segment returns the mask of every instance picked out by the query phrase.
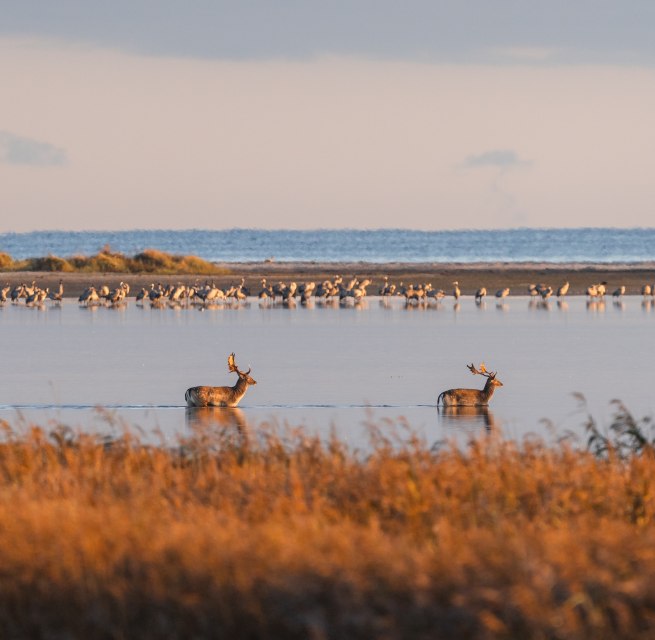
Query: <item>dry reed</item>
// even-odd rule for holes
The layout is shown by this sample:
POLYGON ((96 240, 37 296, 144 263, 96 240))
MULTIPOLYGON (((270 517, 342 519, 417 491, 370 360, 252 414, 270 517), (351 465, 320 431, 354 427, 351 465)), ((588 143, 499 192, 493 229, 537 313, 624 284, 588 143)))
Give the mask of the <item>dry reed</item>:
POLYGON ((352 451, 334 436, 326 442, 299 431, 279 435, 263 428, 255 435, 227 429, 201 430, 175 448, 147 445, 127 434, 110 442, 61 430, 50 435, 37 427, 19 437, 8 429, 0 451, 0 624, 4 637, 201 638, 648 638, 655 632, 655 456, 649 448, 631 456, 616 456, 610 441, 603 457, 562 443, 551 447, 533 439, 517 443, 490 436, 461 447, 432 448, 415 436, 400 447, 374 432, 367 455, 352 451))
POLYGON ((11 271, 83 272, 114 273, 146 273, 164 275, 186 274, 201 275, 217 275, 226 274, 226 270, 196 256, 188 255, 177 256, 153 249, 147 249, 133 256, 127 256, 119 252, 113 252, 109 247, 105 247, 98 254, 90 256, 77 255, 66 258, 51 255, 20 260, 14 260, 7 254, 0 253, 0 270, 11 271))

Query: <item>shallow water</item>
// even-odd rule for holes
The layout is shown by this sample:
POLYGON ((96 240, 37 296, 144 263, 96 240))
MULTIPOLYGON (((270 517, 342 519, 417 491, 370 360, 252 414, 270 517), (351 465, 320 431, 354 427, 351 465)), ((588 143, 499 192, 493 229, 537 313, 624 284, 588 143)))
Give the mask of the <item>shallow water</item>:
POLYGON ((98 431, 129 425, 151 438, 187 433, 200 423, 255 428, 263 422, 306 427, 326 435, 332 427, 353 446, 365 447, 369 437, 366 424, 403 427, 404 420, 432 442, 500 426, 507 437, 520 437, 533 432, 550 437, 569 429, 581 433, 585 415, 572 392, 585 394, 590 412, 602 422, 609 420, 611 399, 620 398, 637 417, 653 413, 651 360, 655 309, 635 295, 621 303, 589 304, 584 297, 570 297, 561 306, 554 300, 545 305, 524 297, 514 297, 501 306, 492 299, 477 307, 470 298, 454 305, 452 299, 428 308, 406 308, 401 298, 385 302, 373 296, 359 307, 263 308, 255 301, 236 307, 221 306, 208 310, 139 308, 133 301, 121 309, 86 309, 71 301, 41 309, 8 304, 0 309, 0 416, 14 426, 66 424, 74 428, 98 431), (258 381, 241 402, 240 411, 186 411, 183 393, 188 386, 233 384, 235 375, 227 373, 227 355, 234 350, 241 369, 252 365, 252 376, 258 381), (467 372, 466 364, 484 361, 505 385, 494 394, 489 412, 447 412, 435 406, 439 391, 458 386, 482 388, 484 380, 467 372))

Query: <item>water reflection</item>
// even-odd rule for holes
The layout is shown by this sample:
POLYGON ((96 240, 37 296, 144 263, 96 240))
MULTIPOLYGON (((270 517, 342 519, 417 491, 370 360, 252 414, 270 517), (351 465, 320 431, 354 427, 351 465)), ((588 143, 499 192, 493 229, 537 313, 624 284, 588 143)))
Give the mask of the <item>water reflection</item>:
POLYGON ((440 406, 437 408, 443 425, 448 428, 453 428, 478 429, 483 428, 489 432, 496 428, 497 424, 493 414, 488 406, 440 406))
POLYGON ((547 300, 539 300, 531 298, 529 302, 529 309, 535 309, 547 311, 550 311, 550 302, 547 300))
POLYGON ((604 299, 597 300, 595 299, 589 299, 586 303, 586 307, 588 312, 597 313, 604 313, 606 305, 604 299))
POLYGON ((621 299, 617 299, 613 301, 613 306, 616 310, 620 311, 624 311, 625 309, 625 304, 621 299))
POLYGON ((232 443, 236 445, 243 445, 250 438, 250 428, 244 413, 241 409, 234 407, 187 407, 185 411, 185 419, 187 430, 193 437, 216 436, 219 441, 232 443))
MULTIPOLYGON (((405 299, 400 295, 356 299, 352 297, 323 299, 324 298, 293 299, 278 301, 271 298, 259 299, 252 297, 246 300, 228 301, 214 301, 201 304, 194 304, 185 299, 184 301, 156 300, 146 306, 140 299, 134 303, 135 308, 142 310, 148 308, 155 310, 164 310, 171 309, 179 312, 184 310, 215 311, 223 312, 229 310, 245 313, 252 306, 259 309, 283 309, 290 310, 332 308, 349 309, 363 311, 373 308, 414 311, 439 310, 449 309, 450 297, 427 296, 422 299, 405 299)), ((574 296, 570 301, 549 296, 531 295, 527 301, 528 310, 550 311, 555 309, 568 312, 570 304, 575 311, 583 308, 590 313, 604 313, 611 303, 613 309, 622 311, 627 308, 622 295, 611 298, 574 296)), ((453 312, 466 311, 471 307, 482 312, 493 310, 514 314, 523 310, 523 295, 512 298, 501 297, 486 299, 467 298, 452 300, 453 312)), ((116 313, 124 314, 130 303, 125 300, 112 304, 80 304, 79 309, 97 314, 99 309, 112 309, 116 313)), ((61 310, 65 305, 56 302, 52 304, 11 305, 15 307, 35 309, 39 311, 50 310, 61 310)), ((655 299, 646 297, 641 300, 642 310, 647 312, 655 309, 655 299)))

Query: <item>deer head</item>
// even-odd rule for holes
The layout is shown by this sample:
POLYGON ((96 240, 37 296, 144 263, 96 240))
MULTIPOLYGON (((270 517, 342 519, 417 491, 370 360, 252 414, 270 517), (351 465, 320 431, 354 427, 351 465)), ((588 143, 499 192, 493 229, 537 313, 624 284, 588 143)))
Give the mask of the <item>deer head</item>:
POLYGON ((250 376, 251 367, 245 372, 240 371, 235 362, 235 354, 231 353, 228 357, 228 368, 230 372, 236 372, 241 380, 245 381, 249 385, 253 385, 257 384, 255 380, 250 376))
POLYGON ((503 386, 503 383, 496 379, 497 372, 491 372, 487 371, 484 363, 481 363, 477 369, 476 368, 473 363, 470 365, 466 365, 473 375, 481 375, 487 378, 487 385, 496 386, 503 386))

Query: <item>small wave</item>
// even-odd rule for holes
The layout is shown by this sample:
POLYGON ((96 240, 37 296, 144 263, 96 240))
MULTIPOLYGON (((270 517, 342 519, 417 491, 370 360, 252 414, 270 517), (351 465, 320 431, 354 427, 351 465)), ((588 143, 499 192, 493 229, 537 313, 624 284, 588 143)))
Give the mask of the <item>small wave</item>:
MULTIPOLYGON (((91 411, 119 410, 123 411, 138 410, 174 410, 187 409, 186 405, 150 404, 107 404, 103 405, 91 404, 4 404, 0 405, 0 411, 11 411, 34 410, 38 411, 55 410, 91 411)), ((434 404, 274 404, 272 405, 244 405, 237 408, 244 410, 275 410, 279 409, 288 410, 325 409, 410 409, 434 407, 434 404)))

